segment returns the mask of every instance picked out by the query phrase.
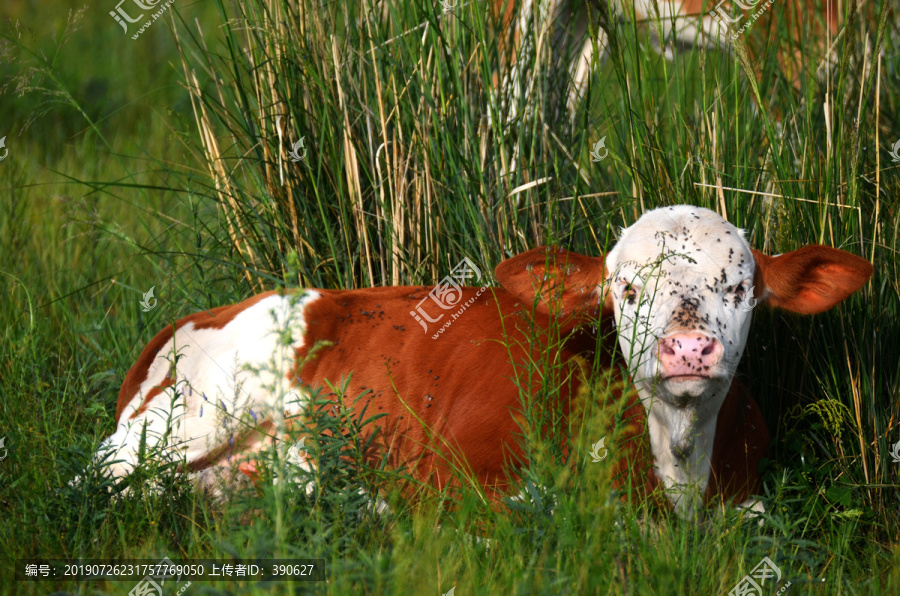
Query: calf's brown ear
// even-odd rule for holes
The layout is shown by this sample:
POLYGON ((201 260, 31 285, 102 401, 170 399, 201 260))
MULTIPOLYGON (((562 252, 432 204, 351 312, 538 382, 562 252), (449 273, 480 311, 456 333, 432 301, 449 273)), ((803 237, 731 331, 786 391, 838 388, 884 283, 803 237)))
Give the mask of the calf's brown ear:
POLYGON ((754 280, 755 294, 770 305, 801 314, 815 314, 828 310, 848 297, 868 281, 874 271, 872 265, 864 259, 844 251, 821 245, 808 245, 797 250, 774 257, 768 256, 756 250, 752 250, 757 266, 754 280))
POLYGON ((543 246, 528 251, 501 262, 495 269, 495 276, 502 286, 518 300, 527 305, 534 305, 537 311, 547 315, 568 319, 597 318, 612 315, 613 310, 611 297, 606 287, 604 258, 600 257, 589 257, 559 248, 543 246))

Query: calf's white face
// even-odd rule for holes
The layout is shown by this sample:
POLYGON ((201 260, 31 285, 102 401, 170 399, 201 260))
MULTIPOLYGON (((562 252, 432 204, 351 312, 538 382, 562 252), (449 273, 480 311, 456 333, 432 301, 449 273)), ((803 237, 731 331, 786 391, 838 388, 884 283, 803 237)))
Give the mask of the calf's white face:
MULTIPOLYGON (((656 458, 658 475, 666 486, 689 485, 701 492, 705 489, 717 415, 730 386, 745 345, 751 317, 749 307, 756 262, 742 232, 708 209, 683 205, 653 210, 624 231, 619 241, 606 258, 607 281, 613 305, 621 350, 643 403, 649 413, 651 444, 656 458)), ((676 510, 691 510, 698 494, 675 496, 676 510)))

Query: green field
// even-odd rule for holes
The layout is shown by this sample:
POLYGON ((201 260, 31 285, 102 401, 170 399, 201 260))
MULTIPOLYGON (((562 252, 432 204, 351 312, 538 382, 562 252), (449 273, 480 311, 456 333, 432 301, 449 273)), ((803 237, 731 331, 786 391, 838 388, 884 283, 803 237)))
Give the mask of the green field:
MULTIPOLYGON (((182 582, 167 594, 307 593, 362 594, 524 594, 726 594, 766 555, 785 573, 767 593, 838 594, 900 594, 900 464, 891 456, 900 438, 900 216, 900 139, 900 29, 895 5, 879 0, 846 17, 830 69, 817 77, 817 40, 806 34, 795 50, 805 66, 796 86, 780 71, 773 47, 792 43, 788 29, 775 17, 768 52, 735 50, 673 47, 673 61, 657 52, 658 27, 619 20, 608 57, 596 64, 587 99, 570 119, 560 100, 564 74, 546 49, 520 56, 531 85, 526 94, 491 93, 511 50, 487 3, 459 2, 446 14, 440 2, 176 1, 135 40, 109 14, 118 5, 12 0, 0 9, 0 135, 8 151, 0 164, 0 437, 5 437, 0 470, 0 594, 129 594, 135 582, 14 581, 16 559, 89 559, 324 559, 326 582, 266 584, 234 579, 182 582), (397 497, 397 471, 354 467, 335 454, 354 451, 352 432, 321 453, 320 489, 312 497, 286 484, 247 489, 220 503, 197 491, 169 468, 141 470, 130 497, 114 499, 98 475, 74 485, 100 442, 113 432, 117 390, 143 347, 159 330, 180 317, 280 287, 356 288, 377 285, 434 284, 465 256, 490 270, 505 258, 545 243, 596 256, 613 247, 616 232, 653 207, 680 203, 710 207, 743 229, 754 247, 774 255, 814 242, 837 247, 871 260, 876 273, 863 289, 832 311, 811 318, 758 308, 739 374, 758 400, 773 437, 763 468, 767 517, 761 527, 730 509, 691 523, 647 505, 627 504, 610 495, 608 468, 579 455, 567 463, 536 434, 528 436, 527 500, 489 507, 471 486, 453 498, 423 489, 418 500, 397 497), (386 517, 367 511, 360 487, 381 486, 394 511, 386 517), (306 157, 296 164, 286 154, 302 136, 306 157), (141 490, 149 474, 163 480, 166 491, 141 490), (145 313, 140 302, 152 286, 159 306, 145 313), (609 154, 596 163, 589 152, 602 137, 609 154)), ((571 437, 572 452, 584 454, 600 423, 598 407, 571 437)), ((605 392, 600 382, 590 388, 599 405, 605 392)))

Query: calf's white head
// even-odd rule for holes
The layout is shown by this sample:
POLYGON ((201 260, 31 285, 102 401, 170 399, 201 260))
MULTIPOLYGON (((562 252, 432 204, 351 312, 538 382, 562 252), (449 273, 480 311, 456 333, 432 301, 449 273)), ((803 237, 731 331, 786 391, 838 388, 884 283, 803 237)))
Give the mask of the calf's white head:
MULTIPOLYGON (((679 205, 648 212, 634 225, 624 230, 619 241, 606 258, 608 291, 613 304, 620 346, 642 397, 655 397, 673 408, 711 410, 713 415, 724 397, 743 351, 749 328, 753 301, 755 264, 751 248, 739 230, 710 210, 679 205)), ((680 451, 690 451, 686 442, 680 451)))
POLYGON ((556 249, 538 248, 500 264, 495 273, 505 288, 518 297, 534 300, 538 310, 572 324, 582 323, 603 311, 614 313, 620 349, 647 413, 656 475, 669 490, 677 513, 688 516, 695 508, 708 483, 717 416, 730 387, 747 340, 753 307, 763 303, 806 315, 826 311, 860 288, 873 273, 869 262, 841 250, 814 245, 771 258, 751 248, 741 231, 709 209, 682 205, 651 210, 622 232, 619 241, 604 259, 588 257, 556 249))

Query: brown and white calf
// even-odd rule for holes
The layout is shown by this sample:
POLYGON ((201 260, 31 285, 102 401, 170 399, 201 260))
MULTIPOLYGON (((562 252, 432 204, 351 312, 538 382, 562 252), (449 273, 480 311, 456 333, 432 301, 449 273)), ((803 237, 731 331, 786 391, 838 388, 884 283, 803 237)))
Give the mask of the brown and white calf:
POLYGON ((678 514, 691 515, 704 495, 741 503, 761 489, 757 469, 769 437, 758 406, 734 376, 746 342, 753 300, 807 315, 827 310, 858 290, 873 273, 869 262, 841 250, 814 245, 771 258, 751 249, 742 232, 708 209, 678 205, 648 212, 627 230, 605 258, 585 256, 555 248, 537 248, 503 261, 495 270, 500 287, 386 287, 352 290, 306 289, 285 296, 271 291, 238 303, 185 317, 153 337, 125 378, 117 403, 117 430, 97 451, 114 477, 126 476, 136 467, 142 438, 182 458, 189 471, 222 470, 269 444, 282 408, 297 414, 316 389, 347 384, 344 399, 349 403, 362 394, 371 414, 386 414, 364 430, 377 433, 374 460, 387 452, 390 463, 439 488, 451 481, 454 456, 495 496, 507 488, 507 463, 522 461, 519 420, 522 403, 556 401, 566 417, 596 357, 606 370, 624 362, 632 380, 625 419, 633 422, 616 449, 620 469, 630 471, 644 493, 661 485, 678 514), (528 377, 525 371, 541 362, 538 352, 550 349, 563 370, 555 386, 540 386, 545 370, 528 377), (614 326, 619 342, 598 346, 598 333, 614 326), (563 330, 564 341, 551 341, 552 329, 563 330))
MULTIPOLYGON (((609 29, 617 19, 651 23, 652 32, 661 34, 663 44, 726 50, 738 37, 743 41, 752 61, 758 63, 771 48, 773 20, 781 18, 794 43, 792 47, 776 46, 774 50, 783 73, 795 86, 799 84, 801 67, 817 73, 826 61, 827 34, 834 36, 838 32, 840 17, 837 0, 786 0, 784 12, 775 11, 770 0, 634 0, 630 2, 602 0, 523 0, 515 15, 516 0, 494 0, 494 11, 504 25, 511 28, 517 54, 529 54, 539 45, 550 47, 553 55, 552 67, 568 68, 570 84, 566 93, 568 109, 572 113, 586 90, 595 51, 600 61, 609 49, 609 29), (590 21, 593 21, 596 38, 589 38, 590 21), (814 35, 814 39, 803 39, 804 28, 814 35), (800 51, 802 46, 806 61, 800 51)), ((512 64, 507 91, 519 98, 523 86, 535 84, 522 76, 520 64, 512 64)), ((663 53, 671 59, 671 50, 665 49, 663 53)))

